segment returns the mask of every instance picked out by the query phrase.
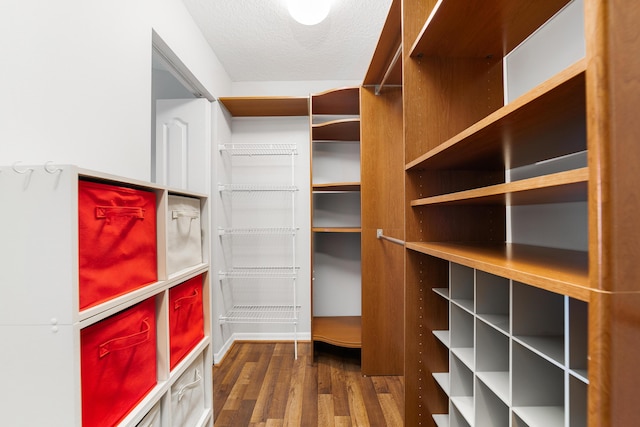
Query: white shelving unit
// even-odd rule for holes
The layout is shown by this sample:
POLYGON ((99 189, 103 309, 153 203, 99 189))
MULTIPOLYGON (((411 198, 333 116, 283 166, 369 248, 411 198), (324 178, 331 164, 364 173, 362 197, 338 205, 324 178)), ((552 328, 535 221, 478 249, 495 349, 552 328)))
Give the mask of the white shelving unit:
MULTIPOLYGON (((3 411, 3 425, 45 425, 55 427, 82 426, 82 407, 92 402, 82 402, 83 371, 82 366, 83 332, 95 327, 143 302, 153 301, 155 308, 155 324, 156 384, 117 424, 121 426, 133 426, 153 418, 158 426, 213 426, 212 389, 212 355, 210 326, 209 247, 209 202, 206 195, 82 169, 72 165, 19 165, 0 167, 0 191, 8 209, 3 209, 0 231, 4 242, 0 251, 2 262, 0 286, 0 333, 4 349, 0 354, 0 372, 5 386, 1 395, 3 411), (79 224, 79 182, 84 180, 154 193, 156 202, 157 280, 85 309, 80 309, 79 224), (167 274, 168 226, 171 216, 168 212, 168 201, 170 194, 199 200, 202 238, 202 262, 171 274, 167 274), (170 290, 196 276, 202 276, 203 336, 171 369, 170 290), (189 406, 189 418, 181 422, 185 401, 189 406)), ((128 378, 103 378, 111 382, 126 382, 128 378)))
POLYGON ((587 360, 587 302, 451 262, 449 266, 449 288, 433 288, 434 293, 446 301, 449 311, 449 330, 432 332, 449 353, 449 372, 433 373, 435 379, 449 399, 449 419, 442 413, 433 417, 438 426, 575 426, 586 420, 588 375, 586 368, 587 360))
POLYGON ((291 324, 294 329, 295 354, 297 359, 297 329, 300 307, 297 300, 296 284, 298 269, 296 258, 296 237, 298 230, 295 219, 295 201, 298 189, 295 183, 295 161, 297 149, 295 144, 279 144, 231 143, 219 145, 219 150, 232 171, 236 167, 244 167, 255 163, 256 167, 278 168, 277 177, 281 177, 284 167, 290 170, 290 182, 244 183, 232 183, 218 184, 228 218, 226 226, 219 227, 218 233, 223 247, 226 268, 218 273, 225 295, 225 313, 218 318, 221 323, 268 323, 291 324), (290 160, 273 163, 260 161, 265 158, 272 159, 277 158, 290 160))

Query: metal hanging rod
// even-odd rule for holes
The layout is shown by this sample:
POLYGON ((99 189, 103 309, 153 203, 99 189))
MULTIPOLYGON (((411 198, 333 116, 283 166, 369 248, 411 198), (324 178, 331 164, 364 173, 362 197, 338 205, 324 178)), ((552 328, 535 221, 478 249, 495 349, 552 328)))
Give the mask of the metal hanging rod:
POLYGON ((405 242, 402 240, 384 235, 382 229, 377 229, 376 236, 378 239, 385 240, 389 241, 396 244, 404 246, 405 242))

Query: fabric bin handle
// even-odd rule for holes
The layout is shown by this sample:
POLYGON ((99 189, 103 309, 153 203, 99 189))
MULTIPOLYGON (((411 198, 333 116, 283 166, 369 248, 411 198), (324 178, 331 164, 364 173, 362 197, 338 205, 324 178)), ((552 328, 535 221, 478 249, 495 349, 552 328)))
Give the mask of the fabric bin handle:
POLYGON ((100 358, 104 357, 110 353, 116 351, 124 350, 144 343, 149 340, 149 336, 150 326, 147 318, 142 321, 142 326, 144 329, 140 332, 125 336, 111 339, 103 343, 99 346, 99 356, 100 358))
POLYGON ((175 210, 173 211, 172 212, 172 219, 184 218, 197 219, 199 218, 199 212, 195 211, 181 211, 175 210))
POLYGON ((195 369, 195 372, 196 380, 190 383, 184 385, 179 389, 178 394, 178 401, 182 401, 181 400, 184 396, 185 392, 189 389, 196 387, 201 381, 202 379, 199 369, 195 369))
POLYGON ((174 310, 176 310, 182 307, 184 301, 188 300, 192 300, 188 302, 184 305, 190 305, 194 303, 195 302, 194 300, 199 294, 197 289, 194 289, 194 291, 192 295, 190 295, 176 299, 174 303, 174 310))
POLYGON ((130 217, 139 219, 143 219, 145 211, 142 207, 111 206, 96 206, 96 218, 102 219, 106 218, 119 217, 130 217))

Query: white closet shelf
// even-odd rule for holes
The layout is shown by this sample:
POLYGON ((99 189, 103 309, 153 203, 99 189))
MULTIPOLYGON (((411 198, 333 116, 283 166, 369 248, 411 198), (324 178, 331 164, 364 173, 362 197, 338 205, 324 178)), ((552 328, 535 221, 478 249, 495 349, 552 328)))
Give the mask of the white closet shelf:
POLYGON ((237 267, 227 271, 220 271, 219 276, 221 279, 226 278, 243 278, 250 279, 273 278, 296 278, 299 267, 237 267))
POLYGON ((237 305, 232 307, 225 315, 220 316, 221 323, 281 323, 292 324, 297 323, 300 306, 286 305, 237 305))
POLYGON ((292 192, 299 191, 297 187, 293 185, 271 185, 249 184, 219 184, 218 187, 219 191, 224 192, 292 192))
POLYGON ((230 143, 228 144, 223 144, 219 145, 219 150, 233 156, 265 156, 288 155, 298 155, 297 146, 294 144, 269 144, 271 143, 257 144, 253 143, 237 144, 230 143))
POLYGON ((255 227, 248 227, 246 228, 219 228, 218 232, 220 236, 227 235, 295 235, 300 228, 294 227, 269 227, 265 228, 255 227))

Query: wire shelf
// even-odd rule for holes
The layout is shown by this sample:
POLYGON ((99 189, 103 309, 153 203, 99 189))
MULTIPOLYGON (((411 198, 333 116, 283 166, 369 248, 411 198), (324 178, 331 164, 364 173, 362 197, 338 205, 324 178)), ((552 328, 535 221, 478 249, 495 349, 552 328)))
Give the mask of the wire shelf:
POLYGON ((293 185, 271 185, 249 184, 218 184, 219 191, 224 192, 292 192, 299 191, 297 187, 293 185))
POLYGON ((229 271, 220 271, 219 276, 221 279, 226 278, 261 279, 275 279, 279 278, 290 279, 296 278, 299 267, 236 267, 229 271))
POLYGON ((220 316, 220 321, 228 323, 278 323, 297 324, 300 306, 288 305, 236 305, 225 314, 220 316))
POLYGON ((218 147, 221 152, 225 152, 233 156, 262 156, 285 155, 298 155, 297 146, 294 144, 238 144, 228 143, 230 144, 223 144, 218 147))
POLYGON ((219 228, 218 232, 220 236, 229 235, 239 235, 243 236, 260 235, 290 235, 295 236, 297 232, 298 228, 290 227, 271 227, 267 228, 253 227, 246 228, 219 228))

